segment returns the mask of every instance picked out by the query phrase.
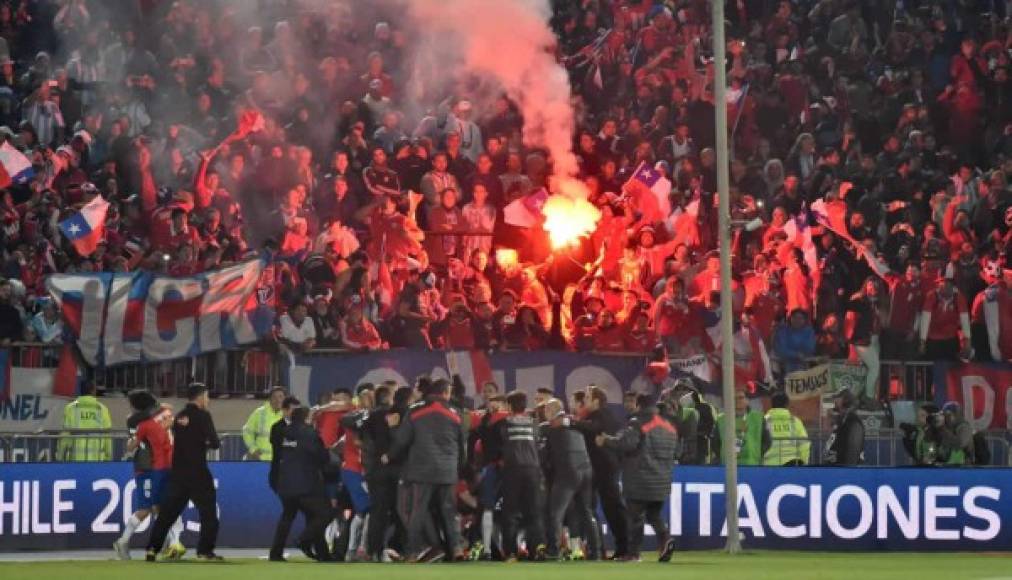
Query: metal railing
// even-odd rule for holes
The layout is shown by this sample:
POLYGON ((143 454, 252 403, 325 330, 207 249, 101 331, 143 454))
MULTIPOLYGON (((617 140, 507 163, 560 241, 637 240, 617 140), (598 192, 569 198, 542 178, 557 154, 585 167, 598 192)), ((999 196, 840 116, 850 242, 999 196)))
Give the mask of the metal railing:
MULTIPOLYGON (((146 389, 163 396, 182 395, 180 391, 191 379, 205 382, 214 394, 243 395, 264 395, 272 386, 280 383, 284 366, 290 364, 289 359, 273 344, 248 347, 240 350, 224 350, 166 362, 129 363, 109 368, 100 367, 87 369, 88 376, 107 391, 124 392, 134 389, 146 389)), ((881 363, 879 392, 892 398, 904 398, 917 401, 932 400, 932 362, 886 360, 881 363)), ((9 347, 11 367, 57 368, 62 345, 48 345, 40 343, 16 343, 9 347)), ((326 347, 315 349, 304 354, 311 356, 351 355, 355 353, 346 349, 326 347)), ((593 352, 588 354, 618 357, 644 357, 644 352, 593 352)), ((810 366, 831 362, 835 364, 861 364, 846 361, 822 359, 810 359, 805 362, 810 366)))
MULTIPOLYGON (((127 460, 127 442, 130 436, 126 430, 49 430, 31 433, 0 432, 0 463, 30 463, 112 461, 127 460)), ((893 467, 912 466, 914 462, 904 448, 902 429, 882 429, 877 432, 865 434, 864 467, 893 467)), ((782 456, 777 460, 777 450, 773 451, 769 464, 780 465, 797 456, 805 443, 810 446, 810 455, 804 463, 808 465, 825 465, 829 432, 812 430, 807 438, 780 438, 782 456)), ((221 449, 209 452, 208 459, 212 461, 247 461, 247 450, 240 431, 223 431, 219 433, 221 449)), ((990 467, 1012 467, 1012 433, 1000 431, 989 431, 984 435, 991 454, 990 467)))
MULTIPOLYGON (((47 430, 38 432, 0 432, 0 463, 34 463, 119 461, 128 459, 127 446, 130 435, 124 430, 47 430)), ((245 461, 247 450, 240 431, 224 431, 218 433, 221 444, 220 449, 209 451, 208 459, 214 461, 245 461)))

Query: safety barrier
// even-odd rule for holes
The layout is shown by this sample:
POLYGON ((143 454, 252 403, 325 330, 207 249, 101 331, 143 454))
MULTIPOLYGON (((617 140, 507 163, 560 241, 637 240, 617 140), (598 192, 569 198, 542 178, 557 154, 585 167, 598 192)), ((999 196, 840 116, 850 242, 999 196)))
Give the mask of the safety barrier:
MULTIPOLYGON (((181 391, 190 380, 197 380, 206 383, 214 394, 227 395, 263 395, 273 386, 281 383, 290 360, 272 344, 238 350, 226 350, 167 362, 126 364, 110 368, 101 367, 87 370, 89 376, 105 391, 124 392, 134 389, 145 389, 162 396, 182 395, 181 391)), ((880 377, 880 392, 892 399, 931 400, 933 363, 929 361, 909 361, 887 360, 881 362, 880 377)), ((16 343, 9 347, 11 367, 54 369, 58 366, 62 345, 35 343, 16 343)), ((342 348, 318 348, 303 354, 310 357, 347 356, 357 353, 342 348)), ((642 357, 644 353, 587 353, 613 357, 642 357)), ((811 366, 826 363, 828 359, 811 359, 805 362, 811 366)), ((831 361, 838 364, 849 364, 845 361, 831 361)))
MULTIPOLYGON (((33 463, 119 461, 127 457, 126 445, 130 433, 122 430, 105 431, 97 430, 52 430, 35 433, 0 432, 0 463, 33 463)), ((910 466, 914 463, 904 449, 902 431, 897 429, 883 429, 875 433, 866 433, 864 467, 895 467, 910 466)), ((805 444, 809 445, 810 453, 804 465, 822 465, 826 463, 826 455, 830 432, 813 431, 806 437, 780 439, 779 450, 774 449, 769 457, 769 464, 781 466, 800 455, 805 444)), ((209 452, 208 459, 212 461, 243 461, 249 459, 241 431, 220 431, 221 449, 209 452)), ((991 467, 1012 467, 1012 434, 1000 431, 988 431, 985 437, 991 456, 991 467)))
MULTIPOLYGON (((0 463, 39 463, 117 461, 128 459, 127 445, 130 435, 126 430, 51 430, 35 433, 9 432, 0 432, 0 463)), ((241 461, 246 459, 246 448, 240 431, 226 431, 218 433, 221 444, 220 449, 209 451, 208 459, 212 461, 241 461)))

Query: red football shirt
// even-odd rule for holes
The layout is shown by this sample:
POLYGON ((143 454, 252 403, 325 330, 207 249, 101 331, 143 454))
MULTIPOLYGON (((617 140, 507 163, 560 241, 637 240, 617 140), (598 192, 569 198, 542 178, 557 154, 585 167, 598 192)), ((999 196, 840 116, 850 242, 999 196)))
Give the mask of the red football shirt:
POLYGON ((138 425, 136 438, 151 450, 153 470, 165 470, 171 468, 172 462, 173 444, 168 431, 152 417, 143 421, 138 425))

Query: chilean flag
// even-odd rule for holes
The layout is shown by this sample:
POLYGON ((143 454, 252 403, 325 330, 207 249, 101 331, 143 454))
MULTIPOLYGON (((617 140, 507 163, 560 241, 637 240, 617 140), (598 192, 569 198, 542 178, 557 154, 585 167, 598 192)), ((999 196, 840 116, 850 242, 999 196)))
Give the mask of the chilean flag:
POLYGON ((543 210, 548 198, 548 193, 543 187, 526 196, 513 201, 504 208, 504 221, 509 225, 528 228, 533 227, 543 218, 543 210))
POLYGON ((661 221, 667 219, 671 213, 669 197, 673 184, 659 171, 651 167, 645 162, 641 162, 637 167, 625 187, 626 191, 637 196, 639 209, 647 221, 661 221))
POLYGON ((101 196, 97 196, 77 213, 63 221, 59 223, 59 228, 67 239, 72 243, 79 254, 83 256, 87 256, 94 252, 98 245, 103 239, 106 216, 109 205, 101 196))
POLYGON ((35 175, 30 161, 27 157, 8 142, 4 142, 0 148, 0 188, 5 188, 11 185, 21 185, 26 183, 35 175))

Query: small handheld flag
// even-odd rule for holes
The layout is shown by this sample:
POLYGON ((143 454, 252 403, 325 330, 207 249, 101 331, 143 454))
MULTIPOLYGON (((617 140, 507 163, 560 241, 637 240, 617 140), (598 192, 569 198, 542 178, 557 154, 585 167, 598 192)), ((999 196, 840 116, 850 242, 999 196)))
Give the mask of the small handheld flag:
POLYGON ((87 256, 94 252, 98 245, 103 240, 106 216, 109 204, 102 196, 97 196, 77 213, 59 223, 59 227, 64 236, 72 243, 79 254, 83 256, 87 256))

